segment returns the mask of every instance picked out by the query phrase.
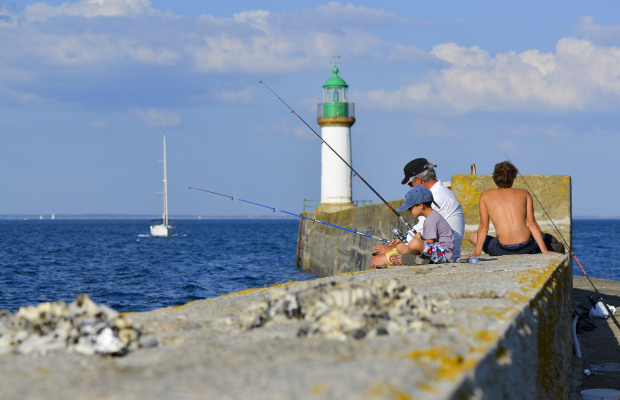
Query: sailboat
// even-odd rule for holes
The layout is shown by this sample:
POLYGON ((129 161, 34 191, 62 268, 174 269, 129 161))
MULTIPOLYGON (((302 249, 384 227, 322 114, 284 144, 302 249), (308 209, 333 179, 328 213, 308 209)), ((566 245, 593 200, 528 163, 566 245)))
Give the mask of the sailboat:
POLYGON ((166 147, 166 143, 165 130, 163 135, 164 151, 164 156, 163 160, 164 168, 163 181, 164 185, 163 198, 163 207, 162 224, 154 224, 150 226, 150 232, 152 236, 166 237, 170 235, 172 228, 169 224, 168 217, 168 210, 167 187, 167 170, 166 147))

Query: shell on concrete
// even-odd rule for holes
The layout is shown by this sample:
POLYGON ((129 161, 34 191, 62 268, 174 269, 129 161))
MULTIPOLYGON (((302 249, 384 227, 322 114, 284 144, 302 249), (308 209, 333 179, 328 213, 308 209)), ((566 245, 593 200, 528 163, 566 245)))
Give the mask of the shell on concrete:
POLYGON ((347 281, 323 283, 315 287, 289 292, 278 292, 265 303, 256 305, 250 309, 241 323, 246 329, 252 329, 283 320, 302 320, 309 323, 299 329, 298 336, 316 336, 342 340, 350 338, 358 339, 389 334, 400 334, 422 330, 425 325, 443 326, 439 314, 448 314, 452 312, 448 301, 437 301, 418 294, 411 288, 392 280, 367 282, 347 281))
POLYGON ((133 325, 130 319, 121 317, 117 311, 105 305, 98 305, 85 293, 78 295, 74 301, 68 305, 63 301, 47 302, 34 306, 21 307, 13 316, 6 310, 0 310, 0 355, 11 352, 28 355, 44 355, 52 351, 64 350, 86 355, 97 354, 122 355, 140 346, 141 330, 133 325))

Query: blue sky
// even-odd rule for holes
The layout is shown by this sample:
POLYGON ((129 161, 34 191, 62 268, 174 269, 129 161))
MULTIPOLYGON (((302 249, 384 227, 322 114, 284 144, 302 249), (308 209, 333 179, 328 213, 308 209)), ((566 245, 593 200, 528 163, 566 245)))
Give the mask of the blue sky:
MULTIPOLYGON (((488 173, 507 154, 523 174, 564 174, 573 177, 573 215, 620 216, 616 208, 620 190, 610 177, 618 169, 620 85, 620 4, 616 1, 524 1, 512 4, 490 1, 458 2, 363 1, 349 2, 271 1, 266 9, 247 1, 224 2, 123 0, 35 1, 0 1, 0 151, 1 183, 0 214, 144 214, 156 216, 161 212, 162 130, 167 129, 170 214, 197 214, 207 216, 264 215, 264 209, 187 189, 191 185, 295 212, 302 210, 303 200, 320 198, 320 140, 258 81, 263 80, 318 132, 316 105, 322 100, 322 85, 331 75, 331 56, 340 56, 340 76, 348 82, 350 99, 356 106, 356 122, 352 129, 353 166, 387 200, 403 197, 407 187, 400 185, 403 165, 414 158, 425 157, 438 165, 437 172, 446 182, 455 174, 466 174, 474 162, 479 173, 488 173)), ((363 183, 354 178, 353 199, 379 201, 363 183)))

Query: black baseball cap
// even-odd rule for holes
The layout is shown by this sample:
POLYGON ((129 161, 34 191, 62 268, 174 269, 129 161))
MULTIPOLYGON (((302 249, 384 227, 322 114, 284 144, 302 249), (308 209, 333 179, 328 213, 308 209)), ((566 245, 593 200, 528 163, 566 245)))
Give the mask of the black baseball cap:
POLYGON ((423 158, 418 158, 409 162, 404 168, 404 174, 405 176, 401 183, 405 184, 409 181, 411 177, 418 175, 426 170, 426 167, 428 163, 427 159, 423 158))

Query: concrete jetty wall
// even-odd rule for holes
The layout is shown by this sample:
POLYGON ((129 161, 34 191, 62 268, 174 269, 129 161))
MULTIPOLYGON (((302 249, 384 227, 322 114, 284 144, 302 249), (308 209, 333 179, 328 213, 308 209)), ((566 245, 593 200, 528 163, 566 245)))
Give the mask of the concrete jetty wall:
POLYGON ((357 272, 308 281, 285 283, 267 288, 258 288, 151 311, 126 315, 154 345, 137 349, 121 357, 86 356, 61 349, 38 357, 9 353, 0 357, 0 382, 3 399, 217 399, 350 399, 491 400, 570 399, 571 339, 571 268, 565 255, 484 257, 478 265, 462 263, 404 267, 357 272))
MULTIPOLYGON (((465 319, 477 320, 480 314, 484 314, 485 321, 478 326, 478 331, 460 329, 460 334, 466 336, 477 335, 484 341, 488 339, 489 344, 466 374, 462 369, 465 358, 459 362, 447 355, 451 351, 438 345, 430 345, 411 355, 421 364, 428 358, 444 364, 446 373, 462 374, 460 387, 449 398, 489 398, 559 399, 568 398, 570 361, 572 354, 570 331, 572 292, 572 265, 569 257, 561 255, 558 262, 544 263, 545 256, 514 256, 492 257, 483 254, 480 263, 474 266, 462 263, 446 264, 427 274, 424 268, 391 268, 387 271, 404 270, 411 275, 400 279, 413 281, 416 288, 425 292, 444 293, 453 300, 458 297, 473 308, 461 308, 465 319), (506 329, 498 336, 493 325, 501 320, 507 323, 506 329), (521 290, 502 290, 504 284, 521 290), (520 272, 509 277, 504 273, 511 270, 520 272)), ((370 249, 376 242, 365 237, 307 221, 301 221, 298 251, 299 266, 323 276, 368 269, 371 258, 370 249)), ((552 234, 572 247, 572 224, 571 181, 569 176, 527 175, 516 179, 514 187, 525 189, 532 193, 535 217, 543 232, 552 234)), ((313 215, 316 219, 391 240, 394 226, 404 232, 405 227, 399 225, 397 218, 384 204, 375 204, 339 212, 313 215)), ((467 240, 469 233, 476 231, 479 224, 478 200, 482 191, 496 187, 490 175, 454 175, 450 187, 462 206, 465 216, 466 230, 461 251, 463 255, 473 252, 473 247, 467 240)), ((389 203, 396 209, 404 200, 396 200, 389 203)), ((406 213, 401 214, 413 224, 412 217, 406 213)), ((495 231, 491 224, 489 234, 495 231)))
MULTIPOLYGON (((297 254, 298 266, 322 276, 328 276, 340 273, 366 270, 369 266, 372 258, 370 251, 373 245, 381 243, 367 237, 302 219, 300 223, 300 231, 297 254)), ((572 246, 572 227, 571 182, 570 177, 565 175, 525 175, 517 178, 513 187, 526 189, 534 194, 533 198, 535 217, 543 232, 552 234, 561 240, 553 225, 555 224, 568 244, 572 246), (546 213, 537 201, 542 203, 546 213)), ((406 229, 393 212, 382 203, 378 203, 330 213, 305 213, 308 217, 357 231, 391 240, 393 238, 392 229, 397 227, 402 233, 406 229)), ((465 255, 474 251, 467 239, 469 233, 476 231, 479 223, 478 199, 483 190, 496 188, 490 175, 456 175, 452 177, 451 189, 463 207, 465 217, 466 229, 461 254, 465 255)), ((404 212, 400 214, 413 225, 415 221, 409 213, 404 212)), ((396 209, 404 201, 400 198, 389 203, 396 209)), ((491 224, 489 234, 494 235, 494 229, 491 224)))

